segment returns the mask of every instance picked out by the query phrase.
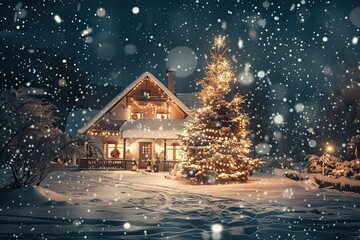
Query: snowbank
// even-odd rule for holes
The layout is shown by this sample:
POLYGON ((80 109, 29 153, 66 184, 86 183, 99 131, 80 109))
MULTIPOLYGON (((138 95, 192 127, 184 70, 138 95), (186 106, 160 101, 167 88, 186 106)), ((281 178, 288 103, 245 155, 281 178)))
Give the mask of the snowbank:
POLYGON ((345 177, 335 178, 330 177, 322 175, 322 174, 313 174, 311 175, 315 180, 318 185, 319 183, 319 187, 330 187, 330 186, 336 189, 338 189, 342 191, 346 191, 351 192, 360 193, 360 180, 353 180, 345 177))
POLYGON ((273 174, 277 176, 284 176, 293 180, 298 181, 308 180, 312 181, 317 184, 320 188, 329 187, 330 187, 343 191, 358 193, 360 193, 360 182, 359 180, 355 180, 344 177, 336 178, 328 176, 325 176, 321 174, 317 173, 303 173, 293 170, 277 169, 273 169, 273 174))
POLYGON ((2 196, 0 199, 0 206, 6 206, 10 204, 12 205, 21 206, 36 205, 34 206, 43 205, 57 205, 59 206, 70 205, 66 197, 62 195, 41 187, 30 186, 18 189, 13 189, 9 191, 2 190, 0 192, 2 196))

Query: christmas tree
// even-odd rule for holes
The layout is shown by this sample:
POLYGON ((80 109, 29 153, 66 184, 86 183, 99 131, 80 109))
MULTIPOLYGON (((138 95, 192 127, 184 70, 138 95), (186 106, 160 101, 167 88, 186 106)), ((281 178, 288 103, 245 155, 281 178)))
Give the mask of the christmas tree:
POLYGON ((202 104, 202 107, 198 109, 193 109, 190 119, 186 124, 184 133, 181 137, 184 142, 186 150, 187 158, 183 163, 183 172, 187 174, 187 177, 195 181, 205 183, 213 183, 217 181, 236 181, 245 182, 251 174, 253 170, 261 165, 261 159, 251 159, 245 155, 250 152, 251 140, 247 137, 249 133, 247 126, 249 122, 249 117, 241 110, 241 105, 245 103, 245 99, 238 94, 233 94, 231 98, 230 85, 233 80, 235 75, 231 68, 231 64, 224 56, 227 50, 224 45, 224 38, 220 36, 215 39, 213 50, 210 51, 212 61, 207 65, 204 78, 198 82, 202 90, 198 94, 202 104))

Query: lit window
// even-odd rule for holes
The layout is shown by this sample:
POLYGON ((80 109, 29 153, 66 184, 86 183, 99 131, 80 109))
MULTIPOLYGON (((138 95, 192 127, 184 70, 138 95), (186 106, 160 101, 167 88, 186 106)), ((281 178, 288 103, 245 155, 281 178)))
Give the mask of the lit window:
POLYGON ((171 146, 167 147, 167 160, 179 160, 183 159, 184 153, 182 149, 182 146, 177 143, 173 143, 171 146))
POLYGON ((112 159, 122 159, 123 157, 123 143, 107 143, 105 144, 104 145, 104 151, 107 157, 107 158, 112 159))
POLYGON ((166 113, 157 113, 156 116, 157 119, 168 119, 168 114, 166 113))

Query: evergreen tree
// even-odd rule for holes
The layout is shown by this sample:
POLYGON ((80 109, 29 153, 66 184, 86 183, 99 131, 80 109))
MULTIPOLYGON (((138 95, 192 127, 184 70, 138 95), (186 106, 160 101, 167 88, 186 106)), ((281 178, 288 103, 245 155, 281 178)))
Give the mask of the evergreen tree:
POLYGON ((238 181, 245 182, 254 169, 261 165, 261 159, 251 159, 246 156, 250 151, 251 142, 248 136, 249 132, 246 127, 249 123, 249 118, 242 110, 241 105, 246 102, 243 97, 237 94, 230 98, 230 84, 234 77, 234 73, 231 69, 231 64, 223 55, 228 51, 224 47, 224 38, 220 37, 215 39, 214 50, 210 50, 212 62, 207 64, 205 77, 197 83, 201 86, 201 90, 198 95, 202 104, 202 108, 192 110, 192 118, 185 126, 185 130, 182 139, 185 143, 187 155, 187 159, 183 164, 183 169, 190 179, 200 182, 207 182, 212 183, 216 181, 238 181))

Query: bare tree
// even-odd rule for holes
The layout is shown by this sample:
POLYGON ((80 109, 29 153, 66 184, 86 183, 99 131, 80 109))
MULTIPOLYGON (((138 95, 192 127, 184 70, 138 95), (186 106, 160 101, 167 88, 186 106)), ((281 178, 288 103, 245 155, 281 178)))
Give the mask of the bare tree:
POLYGON ((70 156, 79 156, 83 154, 85 150, 83 146, 86 141, 91 147, 97 156, 101 157, 103 153, 99 142, 89 137, 79 136, 75 136, 64 133, 59 129, 54 127, 54 114, 55 106, 41 99, 34 99, 27 96, 25 89, 16 90, 0 91, 0 102, 2 106, 0 110, 0 123, 1 127, 0 132, 1 136, 0 141, 0 164, 11 170, 13 182, 15 188, 33 184, 39 185, 46 177, 51 172, 61 165, 60 159, 67 155, 70 156))

